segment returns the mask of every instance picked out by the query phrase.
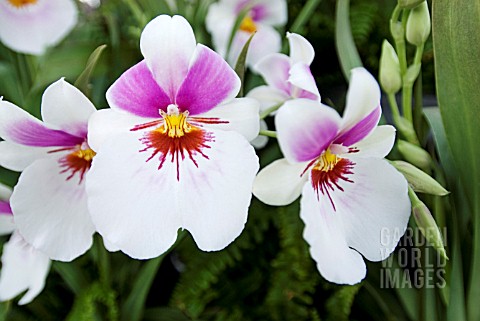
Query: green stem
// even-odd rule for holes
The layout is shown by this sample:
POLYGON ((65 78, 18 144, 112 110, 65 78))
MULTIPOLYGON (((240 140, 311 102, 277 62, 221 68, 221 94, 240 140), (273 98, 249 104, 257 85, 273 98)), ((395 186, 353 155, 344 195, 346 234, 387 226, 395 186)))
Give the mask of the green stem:
POLYGON ((310 18, 315 12, 318 5, 320 4, 321 0, 308 0, 292 24, 290 28, 290 32, 294 33, 298 33, 301 32, 304 26, 310 18))
MULTIPOLYGON (((403 110, 404 116, 407 120, 413 124, 412 107, 412 101, 413 85, 415 81, 419 74, 417 74, 414 80, 410 77, 403 77, 402 101, 403 105, 403 110)), ((422 44, 416 48, 414 59, 412 66, 416 66, 417 65, 421 66, 421 61, 423 54, 424 45, 422 44)))
POLYGON ((401 118, 397 102, 396 101, 395 94, 391 93, 390 92, 387 96, 392 114, 393 118, 395 124, 397 124, 399 119, 401 118))
POLYGON ((260 119, 264 119, 270 115, 273 112, 279 109, 284 103, 285 102, 281 102, 281 103, 274 105, 268 108, 262 112, 260 114, 260 119))
POLYGON ((405 29, 403 25, 403 21, 399 23, 399 18, 400 14, 403 10, 397 5, 392 14, 390 22, 390 27, 393 38, 394 39, 395 47, 399 61, 400 68, 400 72, 402 77, 406 73, 407 67, 406 53, 405 38, 405 29))
POLYGON ((260 130, 259 135, 265 136, 273 138, 277 138, 277 133, 275 131, 267 130, 260 130))

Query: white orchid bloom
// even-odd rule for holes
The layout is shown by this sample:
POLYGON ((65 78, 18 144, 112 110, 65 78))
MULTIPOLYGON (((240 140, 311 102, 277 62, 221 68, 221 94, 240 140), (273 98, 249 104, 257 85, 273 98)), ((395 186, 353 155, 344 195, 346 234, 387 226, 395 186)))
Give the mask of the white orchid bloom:
POLYGON ((305 224, 304 237, 310 246, 310 252, 321 274, 329 281, 342 284, 356 284, 366 276, 366 267, 362 256, 371 261, 380 261, 389 256, 406 229, 411 209, 405 178, 383 158, 388 154, 394 144, 395 130, 392 126, 377 126, 381 114, 379 86, 373 77, 363 68, 353 69, 343 118, 333 109, 312 100, 298 99, 286 102, 278 111, 275 120, 279 144, 285 158, 274 162, 262 170, 257 176, 254 187, 254 195, 269 205, 287 205, 302 195, 300 215, 305 224), (388 233, 394 237, 382 238, 382 233, 388 233))
POLYGON ((36 55, 40 55, 44 54, 47 48, 57 44, 73 29, 77 22, 78 11, 74 0, 2 0, 0 3, 0 41, 13 50, 22 53, 36 55))
POLYGON ((221 0, 211 5, 207 14, 206 21, 207 30, 211 33, 214 47, 217 52, 227 59, 230 65, 234 66, 242 49, 252 34, 255 33, 249 48, 247 56, 247 65, 252 67, 261 59, 271 53, 279 52, 281 48, 281 38, 278 32, 273 28, 285 25, 287 18, 287 6, 285 0, 221 0), (241 24, 232 41, 230 51, 227 53, 231 33, 238 16, 245 8, 249 8, 248 12, 241 24))

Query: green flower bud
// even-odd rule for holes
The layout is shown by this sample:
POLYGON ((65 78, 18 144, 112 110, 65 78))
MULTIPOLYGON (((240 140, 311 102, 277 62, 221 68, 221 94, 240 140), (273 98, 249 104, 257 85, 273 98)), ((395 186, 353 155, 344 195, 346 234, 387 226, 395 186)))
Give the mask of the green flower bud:
POLYGON ((431 167, 431 163, 432 161, 430 155, 422 148, 418 146, 403 140, 398 140, 397 146, 399 151, 405 159, 405 160, 427 172, 429 172, 431 167))
POLYGON ((413 127, 412 123, 403 117, 400 116, 395 119, 394 118, 395 124, 395 125, 399 131, 404 137, 407 141, 413 144, 419 145, 419 141, 418 140, 417 135, 413 127))
POLYGON ((427 241, 432 245, 441 257, 448 259, 444 246, 442 236, 438 227, 430 211, 426 205, 418 198, 410 187, 408 192, 412 206, 413 215, 416 223, 420 231, 424 236, 427 241))
POLYGON ((384 91, 388 94, 394 94, 399 91, 402 85, 402 81, 400 71, 399 61, 396 53, 394 49, 390 43, 385 39, 382 45, 382 50, 380 60, 380 68, 379 75, 380 83, 384 91))
POLYGON ((398 0, 398 4, 400 8, 405 9, 411 9, 417 6, 423 2, 425 2, 425 0, 398 0))
POLYGON ((397 170, 403 174, 414 191, 434 195, 443 196, 448 194, 449 192, 442 186, 433 178, 426 173, 409 163, 404 161, 392 161, 391 163, 397 170))
POLYGON ((419 5, 411 10, 408 17, 406 27, 406 37, 408 42, 416 46, 420 46, 423 45, 429 36, 430 32, 431 26, 430 16, 427 2, 425 1, 419 5))

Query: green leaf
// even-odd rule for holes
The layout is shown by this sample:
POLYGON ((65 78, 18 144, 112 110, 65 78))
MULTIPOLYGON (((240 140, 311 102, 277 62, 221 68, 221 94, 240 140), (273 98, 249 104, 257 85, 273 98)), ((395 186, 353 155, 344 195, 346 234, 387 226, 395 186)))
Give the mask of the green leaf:
POLYGON ((319 4, 320 4, 321 0, 308 0, 292 24, 290 28, 290 32, 295 33, 303 33, 303 30, 305 25, 316 11, 315 11, 319 4))
POLYGON ((64 262, 54 261, 52 266, 55 271, 60 275, 66 284, 70 289, 73 293, 78 295, 89 283, 85 277, 81 268, 78 264, 73 264, 64 262))
POLYGON ((247 16, 251 9, 251 5, 248 5, 239 12, 232 29, 229 38, 227 45, 226 56, 225 56, 227 60, 230 55, 230 52, 233 41, 234 38, 244 18, 247 16))
POLYGON ((147 261, 143 266, 133 284, 133 288, 122 307, 122 312, 121 316, 123 321, 141 321, 147 296, 156 274, 165 255, 161 256, 147 261))
POLYGON ((480 82, 480 64, 478 59, 480 50, 480 19, 480 1, 460 0, 453 2, 446 0, 435 0, 433 7, 433 39, 437 93, 438 100, 449 145, 469 204, 472 211, 471 216, 473 223, 473 247, 467 303, 467 314, 469 320, 480 320, 480 310, 477 305, 480 300, 480 235, 480 180, 480 147, 477 140, 480 135, 480 92, 477 87, 480 82))
POLYGON ((363 65, 355 45, 351 31, 349 13, 349 0, 337 0, 336 15, 335 42, 340 64, 345 77, 348 81, 350 78, 350 72, 352 68, 364 66, 363 65))
POLYGON ((255 35, 255 33, 253 33, 247 41, 242 49, 242 50, 237 60, 235 67, 235 71, 239 77, 241 81, 241 87, 237 97, 241 97, 243 96, 244 88, 244 82, 246 66, 246 59, 249 47, 251 41, 255 35))
POLYGON ((105 44, 96 48, 92 53, 88 59, 85 69, 83 71, 77 79, 74 84, 77 88, 81 90, 85 95, 89 96, 90 91, 89 84, 92 73, 96 66, 101 55, 107 46, 105 44))

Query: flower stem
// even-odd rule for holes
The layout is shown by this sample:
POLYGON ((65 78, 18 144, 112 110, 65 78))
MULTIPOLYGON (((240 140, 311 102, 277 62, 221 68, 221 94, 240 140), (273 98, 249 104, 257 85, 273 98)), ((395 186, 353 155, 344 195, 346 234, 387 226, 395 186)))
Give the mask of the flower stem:
POLYGON ((396 101, 395 94, 391 93, 390 92, 387 96, 392 114, 394 122, 395 123, 397 123, 399 118, 401 117, 400 114, 397 102, 396 101))
MULTIPOLYGON (((408 72, 406 73, 403 78, 402 101, 403 105, 403 110, 404 116, 408 121, 413 122, 412 109, 412 99, 413 85, 415 81, 418 76, 418 74, 415 75, 415 77, 410 77, 408 72)), ((414 59, 412 66, 419 66, 419 71, 421 66, 421 61, 423 53, 424 45, 422 44, 416 48, 414 59)))
POLYGON ((262 112, 260 114, 260 119, 262 119, 262 120, 269 116, 271 113, 277 110, 282 106, 284 102, 277 104, 272 106, 268 108, 262 112))
POLYGON ((275 131, 265 130, 260 130, 259 135, 265 136, 273 138, 277 138, 277 133, 275 131))

